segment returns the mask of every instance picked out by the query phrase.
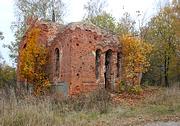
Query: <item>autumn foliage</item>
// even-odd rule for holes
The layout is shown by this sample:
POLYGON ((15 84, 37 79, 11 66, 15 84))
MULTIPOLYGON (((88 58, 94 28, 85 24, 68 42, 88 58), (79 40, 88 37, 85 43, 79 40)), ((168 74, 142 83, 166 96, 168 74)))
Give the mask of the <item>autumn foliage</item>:
POLYGON ((45 72, 48 59, 48 52, 46 48, 43 44, 40 44, 39 39, 38 41, 41 31, 39 28, 34 28, 28 33, 26 41, 23 49, 21 49, 19 53, 20 68, 20 77, 25 80, 26 80, 28 84, 33 84, 34 92, 37 95, 45 91, 49 83, 49 81, 46 72, 45 72))
POLYGON ((149 59, 148 57, 152 50, 152 45, 149 44, 144 42, 139 38, 128 35, 124 35, 121 39, 120 41, 122 45, 123 61, 123 78, 124 82, 128 85, 135 85, 133 86, 140 84, 141 75, 142 73, 147 71, 148 67, 150 66, 149 59))

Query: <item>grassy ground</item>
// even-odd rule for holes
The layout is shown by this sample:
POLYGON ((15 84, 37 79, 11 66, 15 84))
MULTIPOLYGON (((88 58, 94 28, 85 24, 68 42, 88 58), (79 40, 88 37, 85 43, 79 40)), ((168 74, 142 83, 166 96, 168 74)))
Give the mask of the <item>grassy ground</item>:
POLYGON ((180 89, 176 87, 177 88, 163 88, 147 87, 141 95, 117 94, 109 94, 105 91, 98 91, 87 96, 83 95, 75 98, 63 99, 57 97, 57 96, 42 98, 35 98, 31 96, 26 96, 20 99, 16 99, 13 95, 8 99, 3 96, 0 97, 0 125, 3 126, 66 126, 112 126, 112 125, 116 126, 143 125, 149 122, 160 121, 180 121, 180 89))

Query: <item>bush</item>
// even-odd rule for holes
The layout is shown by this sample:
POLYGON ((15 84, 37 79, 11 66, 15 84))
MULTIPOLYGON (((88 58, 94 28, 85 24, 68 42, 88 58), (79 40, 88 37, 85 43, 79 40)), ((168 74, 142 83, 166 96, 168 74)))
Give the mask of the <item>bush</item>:
POLYGON ((143 91, 140 85, 132 85, 128 84, 123 81, 122 80, 119 84, 119 92, 121 93, 126 92, 132 94, 139 94, 143 91))
POLYGON ((135 94, 139 94, 138 95, 143 91, 140 85, 136 85, 131 87, 131 92, 135 94))

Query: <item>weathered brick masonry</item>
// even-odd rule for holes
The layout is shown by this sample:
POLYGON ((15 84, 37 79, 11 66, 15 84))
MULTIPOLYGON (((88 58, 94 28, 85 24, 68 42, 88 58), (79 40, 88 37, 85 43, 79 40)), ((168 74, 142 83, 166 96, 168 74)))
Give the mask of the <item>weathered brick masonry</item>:
MULTIPOLYGON (((118 82, 121 78, 121 51, 119 42, 116 36, 108 32, 106 32, 93 25, 80 22, 75 23, 71 23, 66 26, 51 22, 47 22, 36 20, 29 19, 28 24, 28 29, 25 34, 20 44, 20 50, 23 49, 24 45, 28 43, 26 40, 26 36, 33 27, 37 27, 43 30, 39 38, 39 42, 44 43, 49 50, 49 64, 47 67, 47 73, 49 73, 49 78, 52 84, 65 83, 68 85, 68 94, 70 95, 75 94, 80 92, 84 92, 93 90, 99 87, 103 87, 109 90, 116 90, 118 87, 118 82)), ((20 77, 18 75, 18 81, 22 81, 20 77)))

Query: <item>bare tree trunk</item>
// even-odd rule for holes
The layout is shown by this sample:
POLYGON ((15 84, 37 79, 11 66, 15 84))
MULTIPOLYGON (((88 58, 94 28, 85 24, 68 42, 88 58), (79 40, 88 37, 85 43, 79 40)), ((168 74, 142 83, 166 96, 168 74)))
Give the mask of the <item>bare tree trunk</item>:
POLYGON ((165 86, 167 87, 171 86, 169 84, 169 74, 168 76, 169 68, 169 60, 170 60, 169 56, 167 56, 165 55, 164 68, 164 76, 165 82, 165 86))

